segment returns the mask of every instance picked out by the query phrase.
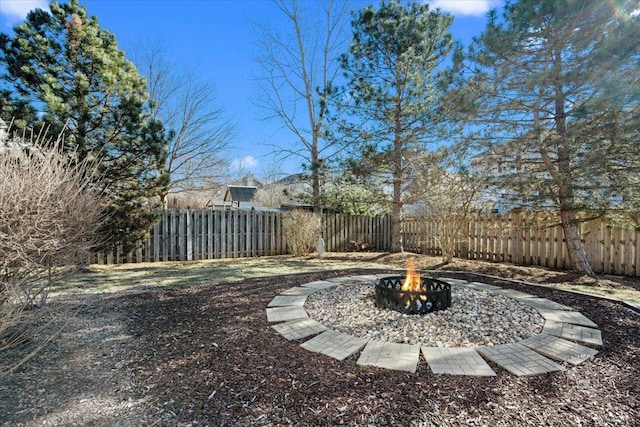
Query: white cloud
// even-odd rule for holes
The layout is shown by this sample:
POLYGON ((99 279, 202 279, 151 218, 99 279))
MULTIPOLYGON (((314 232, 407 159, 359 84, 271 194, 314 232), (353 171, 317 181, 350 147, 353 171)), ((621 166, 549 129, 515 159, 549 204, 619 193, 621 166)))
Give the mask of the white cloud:
POLYGON ((429 0, 425 2, 433 9, 438 8, 443 12, 447 12, 453 15, 484 16, 491 8, 499 6, 503 4, 503 0, 429 0))
POLYGON ((19 23, 25 19, 28 12, 38 8, 48 11, 49 9, 49 2, 46 0, 2 0, 2 4, 0 8, 0 15, 3 15, 4 26, 8 28, 12 27, 14 25, 19 23))
POLYGON ((245 170, 254 167, 258 165, 258 161, 251 155, 246 156, 241 158, 237 158, 232 161, 231 168, 239 170, 245 170))

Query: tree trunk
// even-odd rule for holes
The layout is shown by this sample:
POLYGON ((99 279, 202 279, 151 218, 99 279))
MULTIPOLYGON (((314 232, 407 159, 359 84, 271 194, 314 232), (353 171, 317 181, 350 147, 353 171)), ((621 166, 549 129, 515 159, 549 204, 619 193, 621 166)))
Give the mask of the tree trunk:
POLYGON ((402 236, 401 231, 401 203, 394 201, 393 202, 391 218, 391 252, 395 253, 399 252, 403 252, 402 236))
POLYGON ((401 230, 402 216, 402 178, 401 157, 395 159, 396 165, 394 173, 392 202, 391 225, 391 252, 397 253, 398 252, 403 252, 403 246, 401 230))
POLYGON ((593 276, 595 275, 587 256, 578 227, 578 222, 576 218, 575 212, 568 210, 561 210, 560 212, 562 224, 565 236, 565 241, 572 270, 578 272, 593 276))
POLYGON ((402 236, 401 232, 402 214, 402 186, 404 169, 402 165, 403 159, 403 152, 401 104, 399 102, 396 111, 396 116, 394 134, 393 167, 393 190, 392 203, 391 226, 391 240, 392 238, 391 252, 395 253, 399 252, 403 252, 402 236))
POLYGON ((313 144, 311 148, 311 168, 312 190, 312 197, 313 209, 315 213, 321 213, 320 192, 320 183, 321 163, 319 158, 318 147, 317 135, 313 135, 313 144))

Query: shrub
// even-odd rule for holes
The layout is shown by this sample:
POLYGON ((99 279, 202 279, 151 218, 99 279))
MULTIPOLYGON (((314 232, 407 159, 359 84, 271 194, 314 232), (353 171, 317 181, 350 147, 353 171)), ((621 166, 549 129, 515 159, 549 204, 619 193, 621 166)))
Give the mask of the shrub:
MULTIPOLYGON (((95 168, 86 162, 80 162, 62 151, 62 140, 45 145, 40 141, 27 141, 19 137, 9 138, 5 132, 0 138, 0 352, 28 339, 31 326, 40 322, 46 310, 42 310, 53 283, 86 262, 88 252, 99 242, 97 231, 102 216, 98 191, 95 187, 95 168)), ((6 373, 0 367, 0 377, 6 373)))
POLYGON ((289 252, 295 256, 302 256, 307 255, 313 251, 316 243, 321 233, 322 220, 320 215, 314 214, 310 212, 299 210, 294 210, 284 215, 283 224, 283 229, 285 238, 289 252))

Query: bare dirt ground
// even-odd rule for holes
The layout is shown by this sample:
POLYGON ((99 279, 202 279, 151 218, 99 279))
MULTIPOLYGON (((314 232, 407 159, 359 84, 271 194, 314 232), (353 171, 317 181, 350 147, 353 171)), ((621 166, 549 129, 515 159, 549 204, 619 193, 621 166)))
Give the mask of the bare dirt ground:
MULTIPOLYGON (((555 286, 550 289, 487 277, 483 281, 544 296, 577 309, 598 324, 605 344, 594 358, 562 372, 519 378, 494 365, 497 377, 464 377, 433 374, 422 359, 415 374, 358 366, 355 357, 342 362, 306 351, 296 342, 288 342, 272 329, 266 319, 265 308, 270 300, 285 289, 315 280, 351 274, 361 274, 373 270, 360 268, 268 275, 207 283, 200 274, 194 284, 122 287, 106 292, 80 292, 58 295, 51 304, 78 314, 52 324, 52 330, 69 320, 63 331, 44 349, 16 371, 0 380, 0 426, 74 425, 91 426, 191 426, 332 425, 545 426, 640 426, 640 315, 616 302, 564 292, 561 288, 582 287, 598 288, 604 293, 623 292, 634 296, 640 289, 639 279, 608 278, 590 279, 564 272, 464 261, 439 267, 439 258, 417 257, 418 268, 461 271, 446 276, 479 280, 469 271, 555 286)), ((326 262, 362 263, 363 267, 379 266, 377 273, 392 267, 403 268, 407 254, 329 254, 326 262)), ((24 346, 1 355, 0 365, 8 366, 39 341, 35 339, 24 346)), ((96 273, 96 282, 104 279, 105 271, 96 273)))

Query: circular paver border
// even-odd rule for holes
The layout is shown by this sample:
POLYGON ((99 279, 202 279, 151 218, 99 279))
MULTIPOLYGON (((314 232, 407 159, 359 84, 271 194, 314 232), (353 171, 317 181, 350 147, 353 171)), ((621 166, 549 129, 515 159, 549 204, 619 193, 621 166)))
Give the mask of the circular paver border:
POLYGON ((276 296, 267 306, 267 319, 275 330, 288 340, 299 340, 310 338, 300 345, 307 350, 323 354, 339 360, 343 360, 360 352, 357 364, 411 372, 415 374, 421 353, 433 373, 457 375, 489 376, 496 375, 487 360, 517 376, 541 374, 566 369, 559 362, 576 365, 595 356, 598 352, 594 347, 602 347, 601 332, 595 323, 581 313, 554 301, 523 292, 484 283, 443 277, 439 278, 456 286, 465 286, 502 295, 531 306, 543 317, 545 322, 542 332, 515 343, 491 346, 469 347, 432 347, 359 338, 330 329, 310 317, 304 308, 307 297, 316 291, 344 284, 370 283, 390 274, 372 274, 339 277, 310 282, 289 289, 276 296))

